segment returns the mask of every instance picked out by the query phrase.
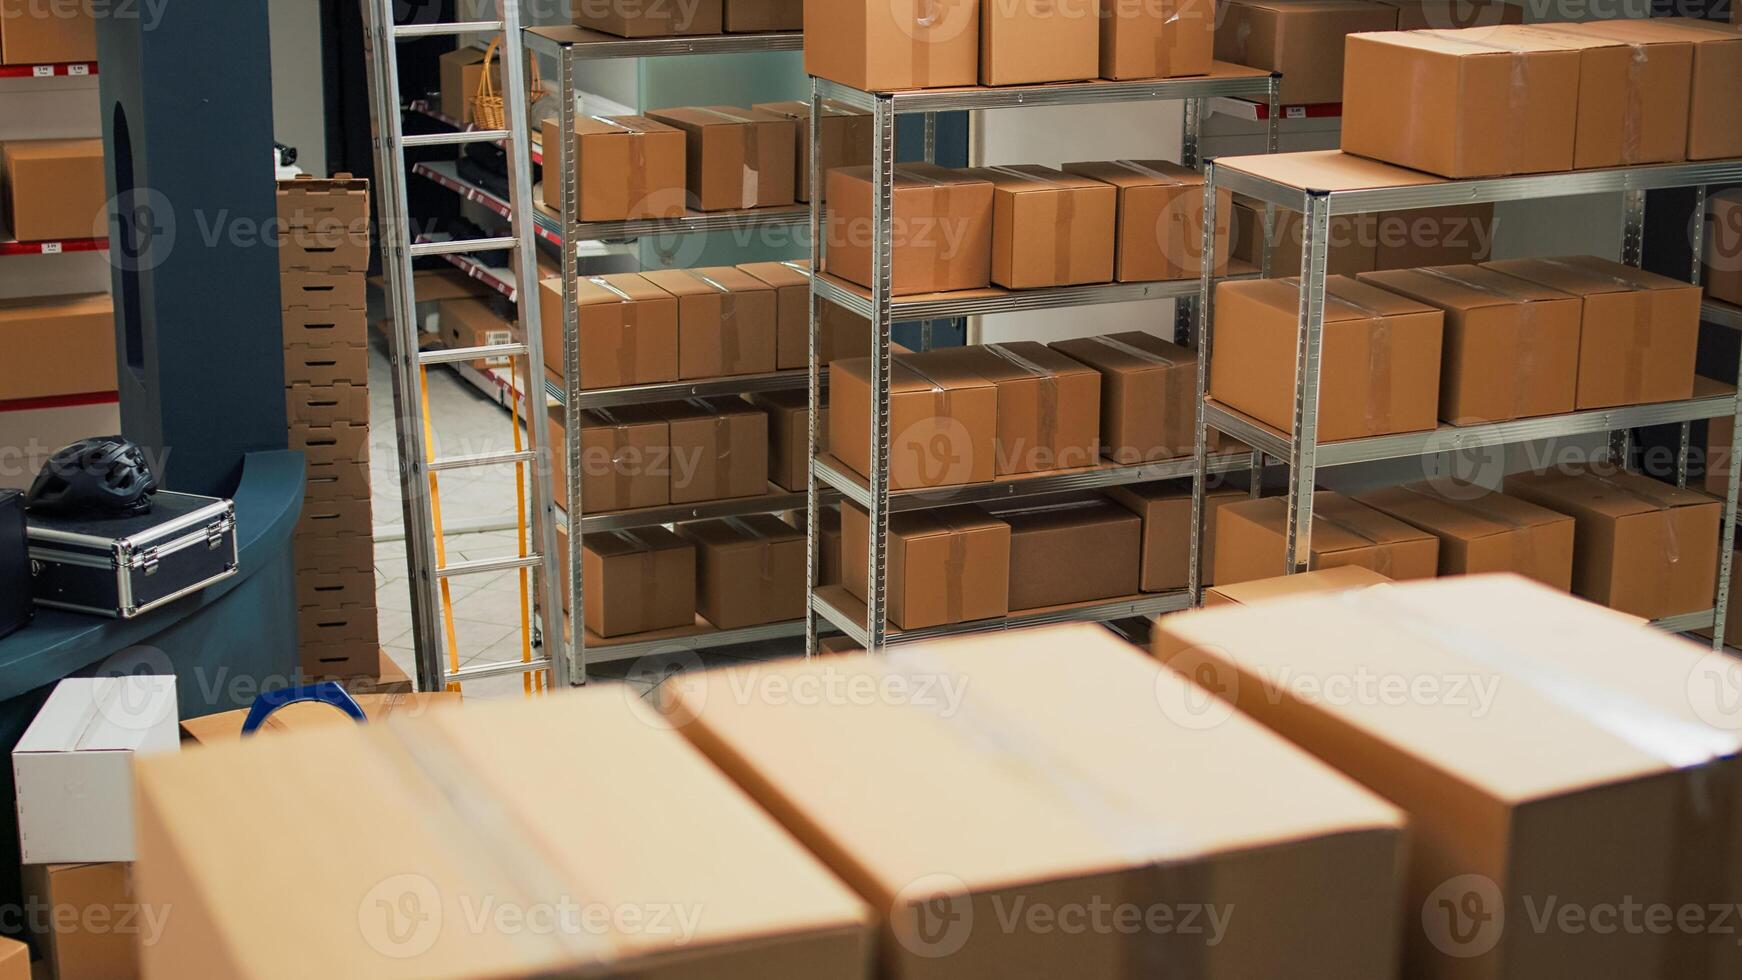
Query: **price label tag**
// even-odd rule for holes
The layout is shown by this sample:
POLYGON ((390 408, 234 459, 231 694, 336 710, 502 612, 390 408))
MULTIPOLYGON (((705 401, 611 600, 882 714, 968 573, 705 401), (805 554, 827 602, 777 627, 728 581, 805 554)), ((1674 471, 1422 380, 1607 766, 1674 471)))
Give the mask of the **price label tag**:
POLYGON ((53 65, 37 65, 32 68, 33 77, 50 77, 54 74, 53 65))
POLYGON ((90 73, 90 66, 85 63, 75 63, 68 66, 68 74, 71 76, 88 76, 90 73))
POLYGON ((42 254, 60 254, 63 250, 62 242, 45 242, 41 244, 41 250, 42 254))
POLYGON ((1290 119, 1306 119, 1308 114, 1306 106, 1289 106, 1285 108, 1285 118, 1290 119))

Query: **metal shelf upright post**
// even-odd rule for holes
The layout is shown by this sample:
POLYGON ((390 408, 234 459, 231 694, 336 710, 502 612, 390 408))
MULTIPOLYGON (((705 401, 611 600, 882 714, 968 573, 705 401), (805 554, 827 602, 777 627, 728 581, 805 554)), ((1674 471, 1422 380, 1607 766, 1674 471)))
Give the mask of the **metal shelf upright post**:
MULTIPOLYGON (((1494 178, 1454 180, 1371 162, 1357 181, 1343 181, 1335 169, 1313 170, 1315 159, 1329 161, 1334 152, 1229 158, 1211 162, 1204 183, 1206 226, 1211 223, 1219 187, 1303 214, 1303 231, 1293 427, 1285 433, 1208 398, 1209 367, 1214 353, 1214 284, 1207 275, 1201 279, 1198 403, 1193 502, 1193 539, 1188 570, 1193 603, 1201 602, 1207 435, 1212 428, 1287 463, 1289 474, 1284 566, 1291 575, 1309 568, 1314 489, 1319 468, 1383 460, 1425 458, 1449 451, 1607 432, 1611 457, 1625 466, 1634 428, 1668 424, 1682 425, 1677 481, 1685 486, 1691 421, 1727 417, 1742 422, 1742 391, 1698 377, 1691 400, 1579 411, 1561 415, 1322 443, 1317 438, 1329 234, 1332 217, 1419 208, 1605 193, 1621 193, 1625 228, 1622 261, 1640 266, 1646 191, 1682 187, 1703 188, 1710 184, 1742 180, 1742 160, 1694 162, 1494 178), (1294 164, 1294 169, 1274 170, 1276 163, 1294 164)), ((1737 520, 1739 462, 1742 458, 1742 423, 1734 431, 1724 509, 1714 609, 1658 621, 1653 625, 1675 632, 1712 628, 1715 648, 1722 649, 1737 520)), ((1692 282, 1699 282, 1697 248, 1692 282)))
MULTIPOLYGON (((1104 284, 1017 291, 998 288, 911 298, 893 296, 893 187, 896 120, 902 114, 926 114, 929 135, 937 112, 1166 100, 1184 103, 1182 154, 1187 164, 1198 165, 1199 136, 1212 100, 1221 97, 1262 98, 1269 107, 1269 148, 1276 148, 1279 75, 1220 63, 1206 76, 1121 82, 1099 81, 1022 86, 868 92, 819 77, 811 78, 811 180, 820 181, 820 119, 824 102, 840 103, 872 114, 872 288, 861 289, 827 275, 822 194, 813 194, 810 208, 812 288, 809 337, 810 464, 806 497, 809 582, 817 581, 821 495, 834 491, 869 512, 867 596, 862 617, 837 596, 811 587, 805 622, 807 656, 816 652, 819 617, 871 651, 918 639, 1068 621, 1107 621, 1152 615, 1186 607, 1191 593, 1181 590, 1045 610, 1017 611, 1003 618, 916 630, 891 631, 887 618, 887 533, 892 511, 1190 476, 1198 462, 1192 457, 1134 466, 1112 466, 919 493, 889 487, 891 328, 895 322, 1174 298, 1186 310, 1176 310, 1175 330, 1188 329, 1201 284, 1196 280, 1104 284), (818 420, 822 406, 819 321, 823 302, 834 303, 868 320, 872 338, 870 472, 862 478, 818 453, 818 420)), ((1247 468, 1256 461, 1251 453, 1204 461, 1218 471, 1247 468)), ((1205 219, 1213 243, 1213 210, 1205 219)))

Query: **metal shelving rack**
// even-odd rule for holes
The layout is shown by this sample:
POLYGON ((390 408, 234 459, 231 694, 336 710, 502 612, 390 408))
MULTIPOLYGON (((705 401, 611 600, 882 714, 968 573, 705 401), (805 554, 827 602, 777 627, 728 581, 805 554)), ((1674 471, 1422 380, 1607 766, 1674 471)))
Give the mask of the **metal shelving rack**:
MULTIPOLYGON (((1194 472, 1198 462, 1190 458, 1132 467, 1104 466, 1090 470, 911 493, 892 492, 889 487, 891 331, 893 322, 1169 298, 1177 298, 1176 336, 1192 329, 1197 281, 1101 285, 1028 291, 993 289, 918 297, 894 297, 891 290, 893 181, 896 118, 905 114, 925 114, 929 160, 937 112, 1166 100, 1184 102, 1182 163, 1198 166, 1199 135, 1212 100, 1227 96, 1266 100, 1271 151, 1276 148, 1278 77, 1264 71, 1218 63, 1211 75, 1130 82, 1097 81, 996 88, 976 87, 868 93, 827 79, 812 77, 811 182, 820 186, 820 119, 824 101, 860 108, 873 116, 872 205, 872 277, 876 288, 865 290, 819 272, 812 277, 809 372, 811 464, 806 497, 810 581, 815 583, 819 547, 818 514, 824 494, 834 491, 869 511, 868 603, 860 603, 838 586, 811 588, 805 623, 807 656, 816 653, 819 617, 871 651, 918 639, 1071 621, 1101 622, 1154 615, 1187 607, 1191 593, 1176 591, 1040 610, 1015 611, 1008 617, 912 631, 892 631, 887 620, 887 531, 891 511, 1137 482, 1194 472), (865 480, 817 453, 821 382, 818 320, 821 302, 833 302, 869 319, 873 333, 871 456, 873 473, 865 480)), ((809 210, 812 270, 825 269, 820 195, 814 195, 809 210)), ((1217 464, 1244 469, 1256 462, 1250 453, 1217 464)))
MULTIPOLYGON (((1451 180, 1402 168, 1370 163, 1359 186, 1308 186, 1288 179, 1276 163, 1300 165, 1319 153, 1227 158, 1210 163, 1205 182, 1206 227, 1212 227, 1218 189, 1229 190, 1303 214, 1302 279, 1292 433, 1281 432, 1207 398, 1208 366, 1213 355, 1214 283, 1207 274, 1200 282, 1199 407, 1194 473, 1193 524, 1189 590, 1194 601, 1201 600, 1207 432, 1214 428, 1288 464, 1289 480, 1285 564, 1290 573, 1308 570, 1315 480, 1318 468, 1389 459, 1418 458, 1464 448, 1608 432, 1612 456, 1626 461, 1634 427, 1680 423, 1677 481, 1686 486, 1690 422, 1726 416, 1742 421, 1742 391, 1699 378, 1692 400, 1578 412, 1555 416, 1327 443, 1316 440, 1329 230, 1332 217, 1417 208, 1618 192, 1623 195, 1625 227, 1622 261, 1637 268, 1641 264, 1646 191, 1690 186, 1698 189, 1698 213, 1703 213, 1706 184, 1742 181, 1742 160, 1684 163, 1483 179, 1451 180)), ((1742 423, 1736 426, 1723 519, 1715 608, 1656 622, 1660 628, 1678 632, 1711 627, 1716 648, 1721 649, 1731 580, 1732 548, 1737 525, 1738 475, 1742 461, 1742 423)), ((1705 319, 1742 327, 1742 318, 1721 304, 1706 303, 1705 319)), ((1699 283, 1700 253, 1696 245, 1690 282, 1699 283)))

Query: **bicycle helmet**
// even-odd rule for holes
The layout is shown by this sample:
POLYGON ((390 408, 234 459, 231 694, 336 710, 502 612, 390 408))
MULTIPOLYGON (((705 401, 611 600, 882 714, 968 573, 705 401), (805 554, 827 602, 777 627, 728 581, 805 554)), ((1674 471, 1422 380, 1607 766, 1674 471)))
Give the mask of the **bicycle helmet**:
POLYGON ((140 446, 120 436, 107 436, 82 440, 58 450, 43 467, 27 494, 26 503, 30 511, 66 516, 139 515, 151 510, 151 494, 157 490, 157 481, 140 446))

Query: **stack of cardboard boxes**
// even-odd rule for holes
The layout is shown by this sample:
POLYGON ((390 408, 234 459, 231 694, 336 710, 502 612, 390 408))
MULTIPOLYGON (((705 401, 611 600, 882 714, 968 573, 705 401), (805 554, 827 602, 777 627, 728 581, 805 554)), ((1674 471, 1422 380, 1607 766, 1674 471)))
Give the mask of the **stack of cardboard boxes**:
POLYGON ((368 182, 341 175, 329 180, 302 178, 281 182, 278 191, 287 413, 291 448, 305 452, 307 478, 303 510, 294 541, 303 673, 307 676, 348 680, 378 678, 382 668, 375 607, 373 529, 369 461, 368 345, 363 292, 369 256, 368 182))

